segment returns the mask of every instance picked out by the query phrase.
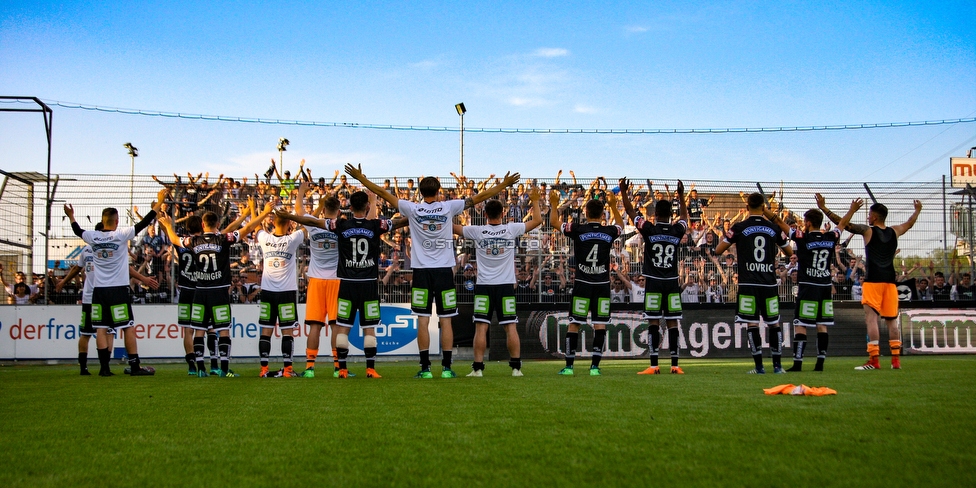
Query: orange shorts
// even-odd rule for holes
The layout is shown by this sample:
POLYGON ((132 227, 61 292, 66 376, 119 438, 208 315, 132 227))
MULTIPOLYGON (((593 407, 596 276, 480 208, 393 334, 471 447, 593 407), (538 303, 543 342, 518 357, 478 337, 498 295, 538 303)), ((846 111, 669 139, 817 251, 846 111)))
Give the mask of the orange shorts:
POLYGON ((863 282, 862 287, 862 298, 861 303, 870 307, 879 314, 881 318, 890 319, 897 318, 899 311, 898 294, 896 284, 890 283, 863 282))
POLYGON ((328 318, 328 323, 335 323, 337 315, 337 309, 338 293, 340 280, 336 279, 325 279, 309 278, 306 306, 306 311, 305 324, 325 324, 328 318))

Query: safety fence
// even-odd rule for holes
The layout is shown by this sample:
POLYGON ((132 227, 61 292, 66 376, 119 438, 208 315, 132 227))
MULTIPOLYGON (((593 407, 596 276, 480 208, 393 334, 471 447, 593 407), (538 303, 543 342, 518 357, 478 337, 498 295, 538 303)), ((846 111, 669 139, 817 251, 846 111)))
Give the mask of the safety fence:
MULTIPOLYGON (((914 228, 900 239, 896 266, 920 291, 919 298, 927 298, 938 280, 945 279, 945 294, 957 283, 963 290, 963 272, 971 272, 971 203, 940 181, 892 183, 831 182, 827 183, 721 181, 684 179, 692 225, 678 250, 684 302, 735 302, 737 278, 733 255, 718 256, 713 253, 726 224, 744 218, 744 196, 759 190, 789 220, 802 221, 802 212, 816 207, 814 194, 822 193, 831 209, 842 215, 854 197, 869 201, 853 221, 865 223, 871 195, 889 208, 888 224, 903 223, 913 213, 913 200, 920 199, 924 208, 914 228)), ((114 175, 68 174, 52 175, 51 228, 46 233, 44 222, 46 205, 44 176, 33 173, 5 173, 0 199, 0 256, 6 285, 15 285, 14 271, 33 271, 24 277, 32 303, 76 303, 81 289, 81 278, 65 283, 61 293, 52 289, 77 262, 83 242, 73 234, 61 206, 70 203, 82 228, 92 229, 106 206, 118 208, 122 225, 138 221, 164 186, 170 189, 167 211, 177 220, 189 214, 212 210, 220 216, 222 225, 234 219, 249 196, 260 206, 268 201, 287 206, 294 200, 296 182, 282 181, 272 173, 222 179, 213 175, 114 175)), ((568 301, 572 286, 570 273, 574 260, 568 241, 546 223, 516 244, 517 296, 522 303, 560 303, 568 301)), ((584 198, 604 198, 617 187, 617 175, 594 182, 594 178, 526 178, 501 194, 508 220, 521 220, 531 213, 528 196, 533 187, 560 192, 562 202, 569 202, 564 218, 581 220, 584 198)), ((174 301, 173 247, 154 225, 130 247, 131 262, 142 274, 154 277, 161 285, 155 290, 132 284, 135 303, 168 303, 174 301)), ((408 302, 412 264, 407 227, 389 235, 380 260, 381 298, 388 303, 408 302)), ((623 238, 613 244, 613 301, 628 302, 637 297, 644 245, 629 221, 623 238)), ((257 301, 263 259, 252 235, 233 248, 235 285, 230 292, 235 304, 257 301)), ((837 300, 858 300, 859 280, 863 275, 863 243, 860 236, 845 233, 834 265, 837 300)), ((471 246, 460 239, 454 244, 458 260, 456 275, 461 303, 470 302, 478 264, 471 246)), ((358 189, 353 179, 312 176, 307 211, 325 194, 337 194, 348 212, 348 194, 358 189)), ((631 176, 635 206, 644 207, 674 191, 677 181, 631 176)), ((460 179, 450 175, 441 178, 443 198, 462 198, 496 182, 496 176, 460 179)), ((372 178, 404 198, 417 198, 418 176, 372 178)), ((792 262, 781 256, 779 270, 781 300, 792 301, 796 288, 792 262)), ((485 223, 478 206, 459 218, 462 224, 485 223)), ((5 303, 25 299, 11 296, 12 286, 0 292, 5 303)), ((299 260, 300 270, 306 270, 309 249, 303 247, 299 260)), ((305 273, 299 272, 299 300, 304 301, 305 273)), ((386 216, 395 216, 395 209, 385 204, 378 209, 386 216)), ((543 198, 543 216, 548 221, 548 202, 543 198)))

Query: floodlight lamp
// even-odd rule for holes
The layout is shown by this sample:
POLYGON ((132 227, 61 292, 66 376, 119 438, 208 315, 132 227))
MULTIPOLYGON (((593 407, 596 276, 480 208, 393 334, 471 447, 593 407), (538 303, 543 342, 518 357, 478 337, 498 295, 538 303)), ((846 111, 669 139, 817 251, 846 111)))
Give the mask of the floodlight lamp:
POLYGON ((455 107, 458 114, 459 115, 463 115, 466 113, 466 109, 464 103, 459 103, 455 105, 455 107))
POLYGON ((277 148, 280 152, 283 151, 287 151, 286 146, 290 145, 290 141, 286 138, 282 137, 279 141, 277 148))
POLYGON ((128 150, 128 154, 132 157, 138 157, 138 148, 137 148, 127 141, 123 146, 124 147, 128 150))

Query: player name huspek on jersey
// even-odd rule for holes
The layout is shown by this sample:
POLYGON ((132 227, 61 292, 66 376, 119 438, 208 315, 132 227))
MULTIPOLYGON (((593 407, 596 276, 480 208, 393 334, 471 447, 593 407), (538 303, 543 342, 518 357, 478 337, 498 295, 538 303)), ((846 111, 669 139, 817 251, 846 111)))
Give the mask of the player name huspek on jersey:
POLYGON ((335 233, 329 230, 312 227, 307 227, 309 235, 309 240, 310 256, 308 268, 308 276, 313 278, 322 279, 335 279, 337 276, 337 269, 339 257, 338 244, 337 237, 335 233))
POLYGON ((202 235, 183 237, 180 244, 192 250, 195 261, 196 270, 195 275, 197 289, 230 287, 230 245, 240 240, 240 235, 236 231, 228 234, 207 233, 202 235))
POLYGON ((337 235, 339 247, 339 260, 337 274, 340 279, 361 281, 378 279, 378 259, 381 243, 380 236, 392 229, 392 222, 387 219, 378 219, 345 218, 336 220, 326 219, 326 227, 334 231, 337 235))
POLYGON ((677 249, 681 238, 686 232, 688 226, 683 220, 673 224, 665 222, 653 224, 640 215, 635 222, 635 226, 644 238, 644 262, 642 275, 656 279, 678 279, 677 249))
POLYGON ((724 240, 732 244, 736 244, 739 279, 739 284, 770 286, 776 286, 775 266, 778 247, 786 244, 786 236, 768 220, 760 216, 751 216, 745 220, 737 223, 727 233, 724 240))
POLYGON ((565 222, 561 228, 562 232, 572 240, 576 266, 576 273, 575 280, 590 283, 604 283, 609 282, 610 254, 613 241, 622 233, 622 229, 616 225, 606 226, 599 223, 590 223, 578 224, 571 222, 565 222))
POLYGON ((304 241, 304 232, 299 230, 287 235, 279 236, 260 230, 256 236, 263 253, 262 291, 280 292, 298 290, 296 254, 300 246, 304 241))
POLYGON ((840 231, 836 228, 830 232, 824 233, 817 231, 806 233, 796 230, 792 231, 790 236, 797 246, 796 252, 798 259, 798 283, 829 286, 832 280, 831 267, 834 261, 834 250, 840 236, 840 231))

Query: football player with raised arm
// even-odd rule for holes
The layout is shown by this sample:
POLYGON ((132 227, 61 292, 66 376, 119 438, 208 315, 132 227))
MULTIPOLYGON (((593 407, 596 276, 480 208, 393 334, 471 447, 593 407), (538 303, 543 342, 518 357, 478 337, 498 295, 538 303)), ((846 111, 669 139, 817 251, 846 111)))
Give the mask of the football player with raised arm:
POLYGON ((573 375, 576 352, 579 346, 579 330, 581 324, 592 324, 594 331, 592 342, 590 376, 598 376, 602 374, 599 367, 607 335, 606 326, 610 319, 611 292, 610 287, 610 269, 612 244, 622 233, 623 222, 616 205, 616 199, 612 191, 606 194, 613 220, 613 225, 603 225, 603 219, 605 206, 603 200, 591 199, 584 204, 585 223, 580 224, 570 221, 562 222, 558 209, 560 196, 555 189, 549 193, 550 207, 554 209, 550 215, 550 224, 554 229, 558 229, 571 240, 575 259, 574 279, 570 309, 570 321, 566 338, 565 367, 557 374, 564 375, 573 375))
POLYGON ((441 336, 442 362, 441 378, 455 378, 456 374, 452 369, 453 335, 452 318, 457 315, 457 294, 453 269, 457 264, 454 251, 453 220, 466 209, 497 195, 501 190, 519 181, 519 174, 506 174, 501 182, 488 189, 462 200, 439 201, 438 197, 441 187, 439 180, 433 177, 423 177, 418 186, 423 201, 416 202, 400 199, 365 177, 360 167, 349 164, 345 167, 346 173, 360 182, 379 197, 386 201, 408 219, 411 239, 411 260, 413 271, 413 279, 411 291, 411 310, 417 317, 418 344, 420 355, 420 369, 415 378, 433 378, 430 368, 429 348, 430 338, 428 325, 436 303, 441 336))
POLYGON ((766 207, 764 195, 752 192, 746 199, 747 218, 733 225, 716 248, 715 255, 721 255, 735 243, 737 255, 737 269, 739 277, 737 312, 734 322, 746 325, 752 357, 756 367, 748 372, 752 374, 765 374, 762 355, 762 338, 759 326, 760 319, 768 326, 768 335, 774 373, 786 373, 781 364, 783 336, 780 324, 779 301, 776 279, 776 257, 780 250, 787 256, 794 254, 788 243, 787 236, 779 227, 780 217, 766 207))
MULTIPOLYGON (((898 238, 913 227, 922 209, 922 203, 918 200, 914 200, 914 212, 905 223, 888 227, 885 223, 889 209, 883 204, 875 203, 869 208, 868 225, 848 223, 844 229, 852 233, 861 235, 865 244, 866 273, 862 287, 862 297, 861 302, 864 308, 868 341, 867 350, 869 358, 865 364, 854 369, 858 370, 874 370, 880 368, 879 361, 880 351, 879 318, 884 320, 888 330, 892 369, 901 369, 900 359, 902 342, 898 323, 899 307, 896 282, 897 273, 894 267, 894 257, 898 249, 898 238)), ((818 206, 831 221, 839 224, 843 221, 839 216, 828 209, 822 198, 818 198, 818 206)), ((851 204, 849 215, 857 211, 864 203, 862 199, 856 199, 851 204)))
POLYGON ((503 223, 505 210, 502 202, 492 198, 485 203, 483 212, 487 221, 487 225, 462 226, 454 223, 454 233, 473 241, 477 266, 477 280, 474 291, 474 319, 475 324, 474 361, 471 372, 466 376, 481 377, 485 368, 484 355, 487 345, 487 332, 494 314, 499 324, 505 329, 510 357, 509 364, 512 370, 512 376, 521 376, 520 342, 517 331, 515 257, 517 250, 518 237, 531 231, 542 224, 539 188, 532 187, 529 198, 532 206, 531 220, 527 222, 515 222, 503 223))
POLYGON ((645 278, 644 317, 648 322, 648 332, 650 340, 650 366, 637 374, 661 374, 658 363, 661 338, 661 320, 666 322, 672 374, 685 374, 678 365, 679 353, 679 336, 678 321, 682 319, 681 291, 678 275, 678 247, 688 228, 688 210, 684 196, 684 186, 681 180, 677 181, 677 200, 679 207, 679 219, 672 223, 672 201, 668 199, 658 200, 654 207, 655 223, 636 213, 629 196, 629 182, 625 179, 620 179, 619 186, 624 208, 644 240, 644 261, 642 273, 645 278))

